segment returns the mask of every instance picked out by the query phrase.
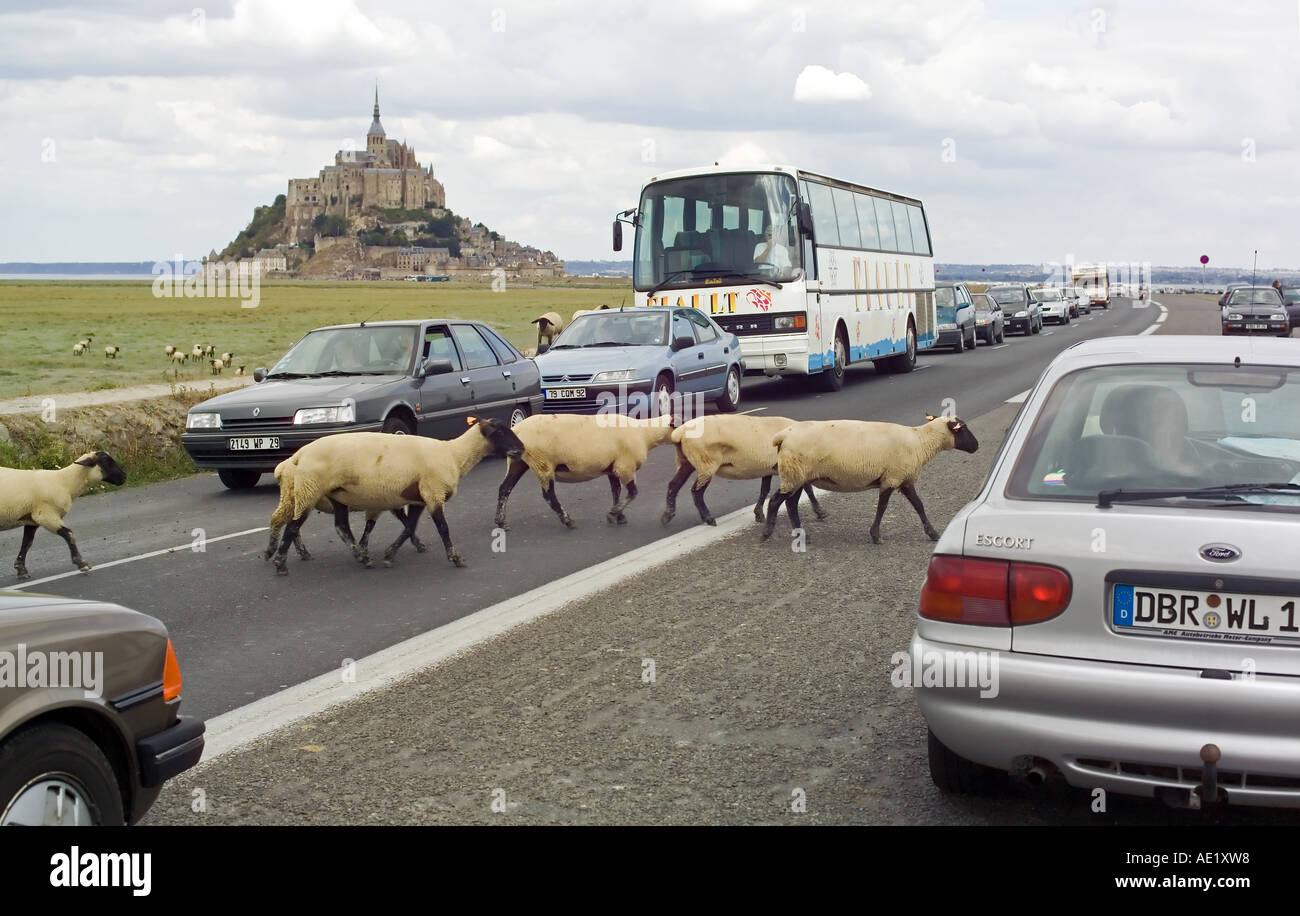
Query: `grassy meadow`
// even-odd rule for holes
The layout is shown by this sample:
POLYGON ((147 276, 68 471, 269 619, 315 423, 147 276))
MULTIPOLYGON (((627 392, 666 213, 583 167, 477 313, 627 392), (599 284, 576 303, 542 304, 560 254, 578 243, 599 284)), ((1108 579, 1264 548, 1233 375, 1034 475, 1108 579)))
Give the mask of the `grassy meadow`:
POLYGON ((269 367, 304 333, 319 326, 352 322, 434 317, 472 319, 489 324, 520 348, 536 345, 536 328, 530 320, 552 310, 567 318, 574 309, 631 303, 631 286, 628 280, 577 279, 532 285, 512 285, 497 293, 489 285, 395 282, 270 281, 262 283, 259 308, 242 309, 237 298, 155 298, 149 281, 0 281, 0 399, 173 381, 194 382, 212 378, 206 361, 173 368, 163 349, 170 344, 187 351, 195 344, 214 344, 218 353, 232 351, 234 366, 269 367), (93 341, 86 356, 74 357, 72 345, 89 336, 93 341), (104 357, 104 345, 118 346, 122 351, 115 360, 104 357))

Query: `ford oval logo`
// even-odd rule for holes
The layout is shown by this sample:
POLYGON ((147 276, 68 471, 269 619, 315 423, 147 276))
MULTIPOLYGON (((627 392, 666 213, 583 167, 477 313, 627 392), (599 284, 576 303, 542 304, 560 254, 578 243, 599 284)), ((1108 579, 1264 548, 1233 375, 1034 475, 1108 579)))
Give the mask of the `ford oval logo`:
POLYGON ((1227 544, 1208 544, 1199 549, 1200 556, 1207 560, 1215 562, 1230 562, 1241 558, 1241 551, 1227 544))

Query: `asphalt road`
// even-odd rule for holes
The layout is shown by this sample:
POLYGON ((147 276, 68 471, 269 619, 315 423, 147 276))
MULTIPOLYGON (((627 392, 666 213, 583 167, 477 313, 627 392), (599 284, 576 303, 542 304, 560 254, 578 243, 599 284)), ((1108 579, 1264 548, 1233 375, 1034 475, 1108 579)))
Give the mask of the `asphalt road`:
MULTIPOLYGON (((241 494, 224 490, 213 474, 86 498, 75 503, 69 521, 87 560, 100 568, 43 583, 39 580, 72 570, 62 541, 40 532, 26 562, 36 582, 30 591, 114 601, 160 618, 171 632, 185 680, 184 712, 208 718, 338 667, 344 659, 364 656, 699 522, 686 491, 679 497, 677 517, 667 529, 658 524, 665 487, 675 465, 671 448, 654 451, 638 479, 641 495, 628 511, 629 525, 612 527, 604 521, 610 493, 604 480, 559 488, 559 497, 580 526, 566 531, 543 501, 532 478, 522 480, 511 498, 505 551, 493 552, 493 513, 503 462, 487 460, 467 476, 446 512, 453 538, 470 567, 456 570, 447 563, 431 523, 421 522, 421 535, 431 548, 423 556, 404 546, 392 569, 362 569, 338 541, 328 518, 315 514, 302 530, 315 559, 306 563, 289 556, 290 576, 278 577, 260 555, 266 543, 264 528, 278 496, 273 482, 241 494), (169 552, 112 566, 104 564, 157 551, 169 552)), ((1084 338, 1136 333, 1154 322, 1159 310, 1118 299, 1112 307, 1033 337, 1008 337, 1006 344, 963 353, 923 353, 916 372, 900 376, 853 367, 841 392, 819 393, 801 381, 746 379, 740 408, 803 419, 862 418, 917 424, 951 398, 959 415, 969 418, 986 414, 1031 385, 1059 351, 1084 338)), ((754 502, 758 483, 715 480, 708 490, 708 503, 716 517, 754 502)), ((372 543, 383 546, 397 536, 396 522, 386 516, 377 527, 372 543)), ((16 554, 20 533, 8 532, 0 543, 16 554)), ((13 585, 12 574, 0 579, 0 588, 13 585)))

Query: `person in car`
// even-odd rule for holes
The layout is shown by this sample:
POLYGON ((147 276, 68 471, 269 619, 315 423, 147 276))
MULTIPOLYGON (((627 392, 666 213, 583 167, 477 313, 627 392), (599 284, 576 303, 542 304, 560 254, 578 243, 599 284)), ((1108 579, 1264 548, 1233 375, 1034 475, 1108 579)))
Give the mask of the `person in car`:
POLYGON ((779 270, 787 270, 792 266, 788 250, 785 244, 776 240, 773 226, 769 224, 764 234, 764 240, 756 246, 753 259, 755 263, 768 264, 779 270))

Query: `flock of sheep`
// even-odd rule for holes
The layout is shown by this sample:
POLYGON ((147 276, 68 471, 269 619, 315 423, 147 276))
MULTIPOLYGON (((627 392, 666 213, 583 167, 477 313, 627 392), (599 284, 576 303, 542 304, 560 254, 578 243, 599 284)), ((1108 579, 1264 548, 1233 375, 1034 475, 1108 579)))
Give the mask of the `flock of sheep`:
MULTIPOLYGON (((960 418, 927 416, 927 423, 916 427, 854 420, 806 421, 747 415, 711 415, 676 425, 668 414, 650 420, 604 415, 539 414, 511 426, 499 420, 470 418, 466 432, 452 440, 365 432, 335 434, 308 443, 275 469, 280 498, 270 521, 270 540, 264 555, 280 574, 287 574, 286 555, 291 544, 303 559, 310 559, 299 533, 312 511, 331 513, 340 536, 362 565, 372 566, 367 540, 379 516, 388 511, 402 523, 401 536, 382 553, 387 566, 407 539, 421 552, 425 550, 415 533, 422 511, 429 511, 450 561, 460 568, 466 564, 453 545, 444 510, 463 477, 489 454, 509 459, 499 491, 494 524, 506 530, 506 504, 515 485, 530 469, 540 485, 543 497, 565 527, 576 527, 557 497, 556 483, 580 483, 606 477, 613 497, 607 520, 612 524, 627 524, 625 511, 637 495, 636 476, 653 448, 671 444, 676 450, 677 470, 669 484, 662 525, 673 520, 677 492, 693 474, 692 496, 703 523, 716 524, 703 496, 713 478, 763 481, 754 513, 767 541, 784 504, 793 530, 801 527, 797 501, 806 494, 818 518, 826 518, 812 488, 842 492, 881 491, 870 539, 879 544, 881 520, 893 491, 900 490, 917 512, 927 537, 938 539, 914 486, 923 467, 939 453, 953 448, 972 453, 979 447, 975 436, 960 418), (364 511, 367 522, 360 542, 353 537, 348 514, 364 511), (781 482, 763 510, 775 475, 781 482)), ((74 565, 89 571, 64 520, 74 498, 99 481, 122 485, 126 475, 108 453, 96 450, 59 471, 0 468, 0 529, 25 528, 15 568, 20 579, 28 577, 25 558, 38 526, 58 535, 68 543, 74 565)))
MULTIPOLYGON (((194 344, 189 351, 170 345, 164 348, 165 357, 178 372, 182 365, 191 362, 199 362, 207 358, 212 376, 222 374, 223 370, 232 366, 235 354, 231 352, 223 352, 218 356, 214 344, 194 344)), ((73 345, 72 352, 73 356, 78 357, 84 356, 89 349, 93 339, 90 335, 73 345)), ((104 347, 105 358, 116 358, 123 351, 120 346, 109 345, 104 347)), ((238 366, 233 373, 237 376, 244 376, 246 366, 238 366)))
MULTIPOLYGON (((73 356, 78 357, 84 356, 88 351, 93 340, 89 335, 73 345, 72 352, 73 356)), ((119 346, 108 345, 104 347, 104 352, 105 358, 116 358, 121 351, 119 346)))

